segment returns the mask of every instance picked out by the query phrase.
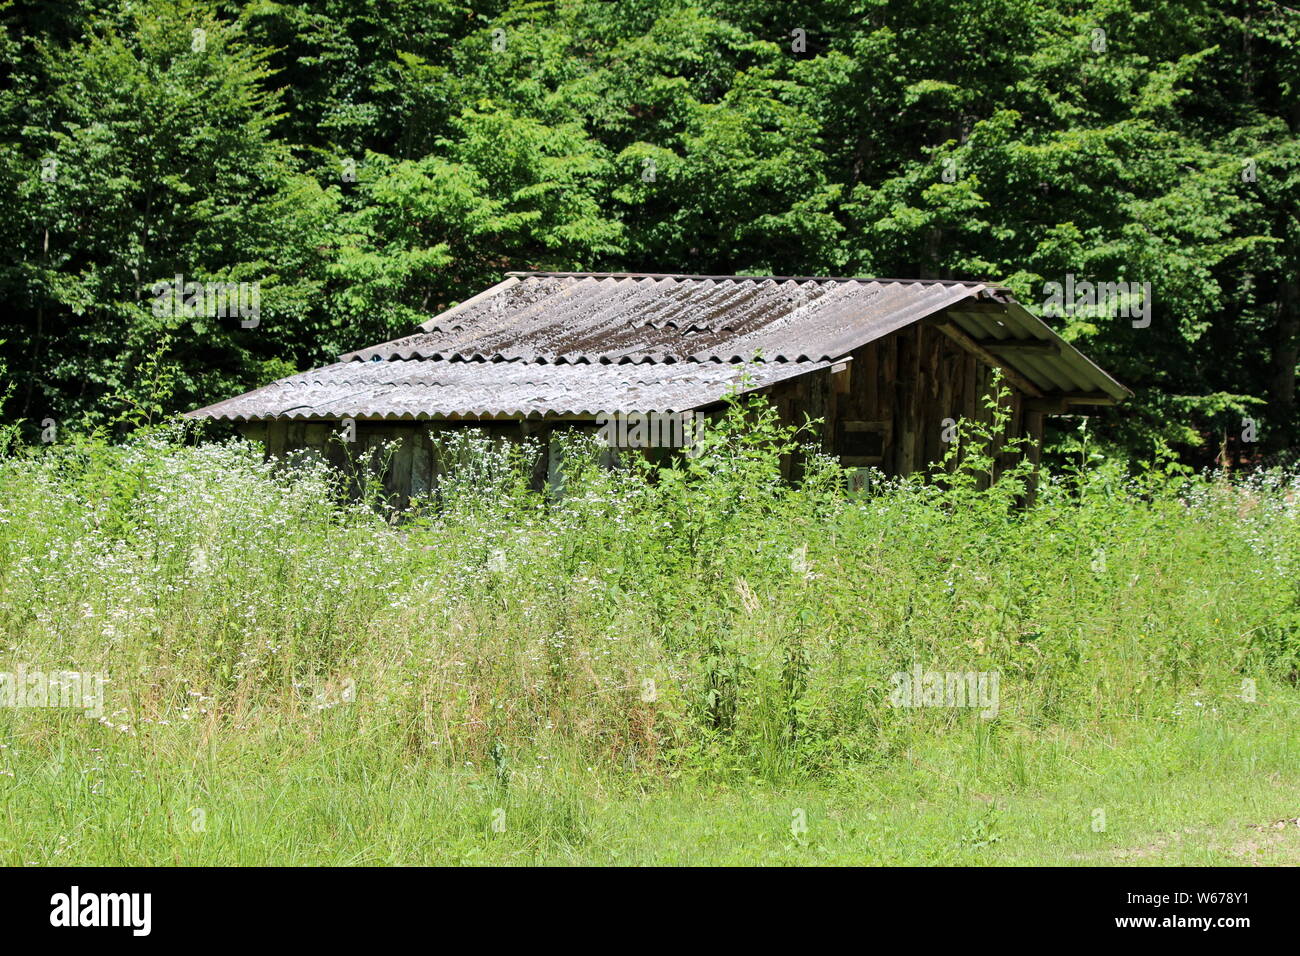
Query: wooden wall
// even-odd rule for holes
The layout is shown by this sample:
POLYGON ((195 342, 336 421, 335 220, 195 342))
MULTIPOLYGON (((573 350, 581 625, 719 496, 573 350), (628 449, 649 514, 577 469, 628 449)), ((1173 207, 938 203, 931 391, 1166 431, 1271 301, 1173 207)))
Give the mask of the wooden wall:
MULTIPOLYGON (((396 507, 406 507, 412 498, 427 496, 434 488, 439 465, 434 443, 441 433, 460 428, 472 428, 483 431, 490 437, 518 441, 529 435, 546 449, 552 425, 544 422, 522 422, 515 420, 496 420, 453 422, 431 421, 355 421, 355 440, 346 444, 339 440, 342 424, 336 421, 279 421, 247 423, 239 427, 243 436, 264 443, 268 456, 290 459, 298 455, 317 456, 349 477, 349 494, 360 496, 366 474, 382 476, 384 496, 396 507)), ((540 491, 548 478, 548 454, 542 454, 534 468, 531 485, 540 491)), ((585 423, 564 423, 582 427, 585 423)))
MULTIPOLYGON (((802 422, 805 415, 826 420, 819 439, 824 450, 839 457, 845 466, 876 466, 889 475, 912 474, 943 458, 946 452, 944 419, 990 422, 993 414, 984 401, 993 391, 994 369, 930 324, 916 323, 854 351, 846 369, 836 374, 832 369, 793 379, 772 388, 769 395, 787 422, 802 422)), ((1011 395, 1007 438, 1032 437, 1036 456, 1042 433, 1042 414, 1024 408, 1024 394, 1006 382, 1011 395)))

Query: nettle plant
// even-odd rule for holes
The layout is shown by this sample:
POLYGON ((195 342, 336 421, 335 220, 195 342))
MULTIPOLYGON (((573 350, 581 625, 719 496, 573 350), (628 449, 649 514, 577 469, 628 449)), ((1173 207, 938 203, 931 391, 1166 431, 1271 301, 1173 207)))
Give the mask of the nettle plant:
POLYGON ((929 477, 943 504, 953 507, 962 506, 1009 510, 1023 501, 1034 478, 1034 466, 1027 453, 1030 439, 1023 436, 1013 437, 1007 432, 1012 416, 1010 390, 1004 385, 1001 371, 995 371, 993 388, 983 401, 989 414, 989 421, 961 419, 955 423, 953 440, 949 443, 943 459, 932 466, 929 477))
POLYGON ((777 508, 787 487, 781 468, 782 458, 800 451, 799 436, 816 425, 811 420, 797 426, 782 424, 777 410, 760 395, 731 396, 724 413, 703 428, 690 455, 676 457, 655 472, 657 500, 673 533, 689 554, 700 556, 721 568, 729 552, 745 537, 732 534, 738 519, 748 520, 777 508))

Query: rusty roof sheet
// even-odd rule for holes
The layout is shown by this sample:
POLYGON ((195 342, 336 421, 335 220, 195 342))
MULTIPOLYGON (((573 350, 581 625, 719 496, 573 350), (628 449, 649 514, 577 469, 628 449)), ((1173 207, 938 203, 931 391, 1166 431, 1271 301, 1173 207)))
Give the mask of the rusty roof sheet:
POLYGON ((764 363, 749 366, 714 363, 684 363, 645 365, 541 365, 518 362, 457 362, 429 359, 399 359, 389 362, 342 362, 287 378, 251 392, 190 413, 190 417, 232 421, 248 421, 275 418, 302 419, 402 419, 513 418, 553 415, 591 417, 603 412, 677 412, 701 407, 720 401, 731 391, 748 391, 829 366, 828 362, 764 363))

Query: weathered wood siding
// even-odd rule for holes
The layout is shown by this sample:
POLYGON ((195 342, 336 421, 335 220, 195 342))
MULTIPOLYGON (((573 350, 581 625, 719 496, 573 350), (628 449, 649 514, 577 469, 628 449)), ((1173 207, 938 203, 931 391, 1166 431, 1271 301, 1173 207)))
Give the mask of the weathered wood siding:
MULTIPOLYGON (((518 442, 529 436, 545 448, 554 425, 543 422, 523 422, 506 420, 453 422, 427 421, 355 421, 355 440, 345 444, 339 437, 343 429, 341 422, 279 421, 246 423, 239 430, 248 439, 263 442, 268 456, 290 458, 295 455, 315 455, 347 476, 349 494, 360 497, 367 475, 381 477, 384 496, 396 507, 405 508, 412 499, 427 496, 434 490, 439 466, 435 443, 439 435, 455 429, 473 428, 485 432, 489 437, 518 442)), ((531 485, 540 490, 547 481, 547 454, 541 454, 534 468, 531 485)))
MULTIPOLYGON (((805 416, 826 419, 819 439, 824 450, 837 456, 845 466, 876 466, 889 475, 909 475, 943 458, 947 450, 944 437, 945 419, 989 422, 993 416, 985 401, 993 391, 994 369, 933 326, 919 322, 854 351, 846 370, 837 374, 828 369, 773 386, 769 396, 781 411, 784 422, 802 422, 805 416)), ((1024 410, 1024 394, 1006 382, 1011 394, 1007 439, 1027 435, 1041 441, 1042 414, 1024 410)))

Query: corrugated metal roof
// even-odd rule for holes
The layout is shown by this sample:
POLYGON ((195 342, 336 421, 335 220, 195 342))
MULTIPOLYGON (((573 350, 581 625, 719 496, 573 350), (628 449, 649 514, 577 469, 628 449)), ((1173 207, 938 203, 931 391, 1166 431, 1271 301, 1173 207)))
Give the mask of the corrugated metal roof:
POLYGON ((751 361, 757 356, 776 361, 829 360, 966 298, 992 299, 1000 291, 980 283, 929 280, 820 279, 756 277, 688 277, 617 274, 534 274, 512 277, 488 292, 423 324, 419 333, 345 355, 343 359, 457 358, 535 362, 594 362, 751 361))
POLYGON ((801 277, 689 276, 615 273, 512 273, 504 281, 425 322, 416 334, 342 356, 341 362, 190 413, 191 417, 226 419, 366 417, 414 418, 584 414, 605 411, 681 411, 720 400, 744 362, 760 386, 821 368, 872 341, 942 311, 953 334, 966 337, 1045 394, 1083 393, 1121 399, 1129 392, 1023 308, 1001 287, 968 281, 801 277))
POLYGON ((730 390, 747 391, 828 367, 828 362, 764 363, 749 366, 714 363, 684 363, 645 365, 541 365, 518 362, 487 363, 420 359, 400 359, 389 362, 342 362, 291 377, 237 397, 190 413, 191 417, 243 421, 271 418, 306 419, 397 419, 522 417, 552 415, 593 416, 602 412, 676 412, 702 407, 721 400, 730 390))

